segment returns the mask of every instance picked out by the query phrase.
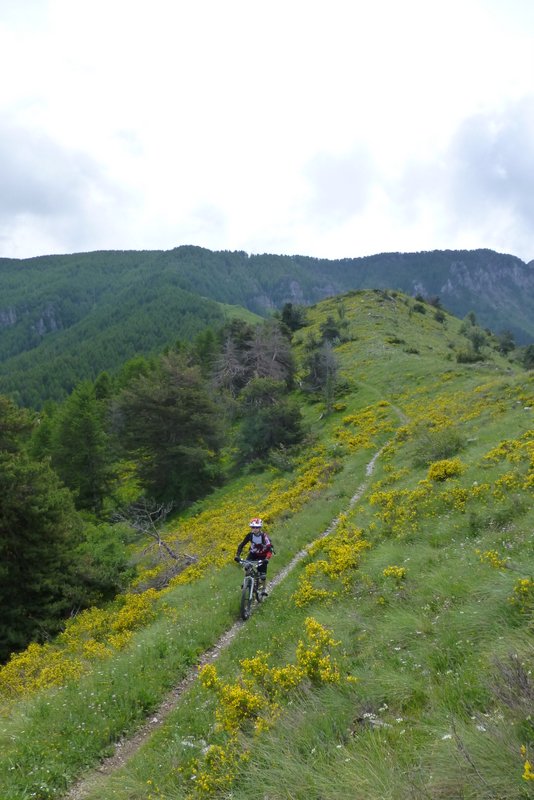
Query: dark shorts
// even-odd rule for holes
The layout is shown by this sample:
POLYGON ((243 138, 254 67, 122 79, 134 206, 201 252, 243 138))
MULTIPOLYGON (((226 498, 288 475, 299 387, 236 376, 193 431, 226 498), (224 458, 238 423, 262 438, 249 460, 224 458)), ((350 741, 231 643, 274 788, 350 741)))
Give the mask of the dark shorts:
MULTIPOLYGON (((258 566, 258 572, 261 576, 265 576, 267 571, 268 565, 268 560, 264 560, 262 564, 258 566)), ((249 560, 254 561, 261 560, 261 557, 256 556, 252 555, 249 555, 248 558, 249 560)))

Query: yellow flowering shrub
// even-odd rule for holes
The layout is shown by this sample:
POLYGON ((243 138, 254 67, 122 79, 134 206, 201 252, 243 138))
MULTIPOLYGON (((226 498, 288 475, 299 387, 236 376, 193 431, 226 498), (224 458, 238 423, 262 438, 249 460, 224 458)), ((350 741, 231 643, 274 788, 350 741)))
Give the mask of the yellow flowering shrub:
POLYGON ((199 672, 199 679, 201 683, 205 688, 210 689, 214 689, 217 687, 219 680, 215 666, 211 664, 207 664, 202 667, 199 672))
POLYGON ((490 564, 493 568, 500 569, 506 568, 507 564, 507 560, 501 558, 496 550, 490 550, 482 552, 479 550, 475 550, 475 552, 479 557, 481 562, 490 564))
POLYGON ((243 537, 244 521, 261 511, 261 515, 267 525, 291 515, 327 486, 336 468, 335 462, 328 458, 324 449, 320 447, 302 461, 294 476, 274 479, 265 487, 249 484, 233 494, 229 500, 206 509, 192 518, 182 521, 179 527, 168 540, 180 549, 180 543, 187 543, 187 549, 198 557, 198 561, 170 581, 169 587, 191 582, 201 577, 208 568, 218 568, 227 563, 234 554, 238 543, 243 537))
POLYGON ((534 488, 534 430, 530 429, 517 439, 503 440, 483 457, 482 463, 493 465, 505 460, 516 465, 516 469, 503 475, 495 484, 495 497, 503 497, 505 492, 511 490, 529 490, 534 488))
POLYGON ((532 767, 532 764, 528 756, 528 751, 526 745, 522 744, 520 748, 520 754, 523 761, 523 770, 522 779, 527 781, 534 780, 534 771, 532 767))
POLYGON ((339 667, 332 659, 329 652, 331 648, 340 644, 333 639, 329 630, 324 627, 313 618, 309 617, 305 621, 305 628, 308 642, 299 641, 296 652, 297 665, 313 684, 334 683, 339 683, 340 679, 339 667))
POLYGON ((31 692, 54 685, 62 685, 81 676, 84 668, 82 662, 72 655, 66 657, 62 651, 55 648, 50 643, 42 644, 32 643, 23 652, 13 655, 9 661, 0 669, 0 692, 5 696, 9 697, 31 692))
POLYGON ((335 599, 336 594, 329 590, 314 586, 306 577, 302 577, 299 582, 298 590, 295 593, 292 598, 295 604, 299 609, 315 602, 321 601, 326 603, 330 603, 335 599))
POLYGON ((155 589, 150 589, 139 594, 128 594, 123 597, 123 605, 111 623, 112 630, 118 633, 135 629, 142 627, 155 618, 155 609, 154 605, 158 595, 155 589))
MULTIPOLYGON (((231 786, 235 779, 241 764, 247 761, 249 756, 247 752, 242 752, 235 737, 229 740, 224 747, 214 743, 207 748, 202 759, 193 759, 187 770, 190 784, 194 788, 186 795, 189 799, 207 797, 225 791, 231 786)), ((179 771, 184 772, 183 767, 179 771)))
POLYGON ((381 490, 373 492, 370 498, 370 504, 380 508, 376 516, 379 521, 383 523, 387 531, 399 537, 403 536, 418 529, 420 519, 428 510, 433 497, 433 487, 431 481, 420 481, 414 489, 401 489, 385 491, 381 490))
POLYGON ((93 608, 82 611, 66 623, 64 631, 58 635, 54 644, 32 644, 24 651, 13 656, 0 670, 0 693, 6 696, 25 694, 53 686, 63 685, 68 681, 78 678, 89 669, 91 663, 111 657, 117 651, 127 646, 135 630, 145 625, 155 617, 158 593, 152 589, 139 594, 122 595, 117 602, 108 608, 93 608))
POLYGON ((398 586, 405 580, 406 576, 406 568, 393 565, 391 565, 383 570, 383 576, 387 578, 389 577, 393 578, 393 579, 398 586))
POLYGON ((522 578, 517 581, 513 590, 513 594, 510 599, 512 604, 522 613, 528 614, 534 611, 534 581, 530 578, 522 578))
MULTIPOLYGON (((296 649, 296 662, 277 667, 269 665, 270 654, 260 651, 254 656, 240 661, 241 673, 235 683, 225 683, 219 678, 215 665, 209 664, 199 670, 199 679, 204 688, 215 693, 217 700, 214 731, 227 737, 224 744, 211 745, 206 748, 203 758, 192 760, 187 768, 181 769, 193 788, 188 798, 206 797, 228 789, 236 778, 241 764, 248 759, 248 751, 244 746, 242 737, 248 725, 252 725, 255 737, 270 729, 282 712, 281 701, 305 681, 317 685, 341 682, 341 673, 338 665, 331 655, 331 650, 340 644, 333 639, 331 632, 310 616, 305 621, 305 639, 298 642, 296 649)), ((349 676, 345 679, 353 683, 354 679, 349 676)))
POLYGON ((513 463, 517 463, 523 460, 529 460, 531 465, 534 458, 534 430, 527 430, 520 438, 513 440, 503 440, 483 457, 483 461, 494 463, 504 460, 508 460, 513 463))
POLYGON ((310 547, 308 552, 312 556, 320 554, 325 557, 313 561, 305 567, 303 576, 299 580, 298 587, 292 598, 297 607, 303 607, 313 602, 332 602, 340 592, 349 591, 355 571, 359 566, 362 554, 371 544, 363 538, 363 531, 351 525, 347 515, 343 513, 338 519, 335 531, 328 536, 316 540, 310 547))
POLYGON ((334 434, 337 439, 352 450, 370 449, 376 446, 376 436, 383 432, 392 430, 392 425, 388 418, 386 411, 389 405, 386 401, 380 401, 373 406, 370 406, 356 413, 343 417, 342 426, 336 430, 334 434))
POLYGON ((245 686, 238 684, 223 684, 219 681, 217 688, 219 703, 216 712, 216 718, 219 728, 230 733, 235 733, 242 728, 246 721, 257 718, 265 709, 266 699, 245 686))
POLYGON ((450 459, 445 459, 433 462, 429 467, 427 476, 430 481, 444 481, 450 478, 460 475, 465 468, 459 458, 454 458, 450 459))
POLYGON ((446 508, 450 508, 453 511, 458 511, 463 514, 466 508, 468 501, 473 497, 473 493, 472 489, 468 489, 463 486, 454 486, 451 488, 446 490, 439 495, 439 500, 446 508))

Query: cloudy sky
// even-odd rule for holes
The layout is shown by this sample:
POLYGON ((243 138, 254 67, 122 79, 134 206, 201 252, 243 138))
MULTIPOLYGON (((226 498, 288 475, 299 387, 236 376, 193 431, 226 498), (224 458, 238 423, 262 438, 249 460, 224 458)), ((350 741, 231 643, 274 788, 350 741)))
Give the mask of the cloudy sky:
POLYGON ((0 256, 16 257, 105 249, 168 249, 186 243, 210 248, 309 255, 336 258, 392 251, 487 247, 534 260, 534 0, 0 0, 0 256))

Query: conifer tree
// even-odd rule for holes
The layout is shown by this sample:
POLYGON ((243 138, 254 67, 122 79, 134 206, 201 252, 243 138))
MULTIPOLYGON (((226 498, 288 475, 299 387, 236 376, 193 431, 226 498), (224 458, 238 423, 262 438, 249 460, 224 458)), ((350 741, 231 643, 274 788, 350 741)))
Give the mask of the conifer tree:
POLYGON ((4 398, 0 398, 0 605, 2 609, 0 625, 0 660, 5 660, 11 652, 25 646, 31 639, 40 639, 58 628, 61 617, 68 612, 77 581, 74 572, 73 549, 81 538, 81 523, 75 512, 70 494, 47 464, 35 461, 26 453, 26 440, 30 427, 29 415, 15 407, 4 398))
POLYGON ((266 456, 271 449, 280 445, 288 446, 298 443, 303 438, 302 418, 299 406, 292 398, 287 397, 284 383, 268 378, 259 378, 251 380, 241 395, 241 406, 242 424, 239 439, 239 447, 243 460, 249 461, 266 456))
POLYGON ((104 425, 103 407, 96 398, 94 385, 85 381, 77 386, 61 408, 56 425, 52 448, 52 465, 63 481, 75 494, 77 506, 84 509, 100 510, 104 496, 108 492, 111 479, 110 459, 107 434, 104 425))
POLYGON ((148 495, 158 500, 183 502, 202 495, 213 482, 218 473, 218 451, 220 443, 220 433, 216 408, 209 395, 199 369, 188 364, 184 354, 170 353, 161 358, 149 374, 138 376, 118 399, 119 435, 127 452, 137 460, 139 475, 148 495))

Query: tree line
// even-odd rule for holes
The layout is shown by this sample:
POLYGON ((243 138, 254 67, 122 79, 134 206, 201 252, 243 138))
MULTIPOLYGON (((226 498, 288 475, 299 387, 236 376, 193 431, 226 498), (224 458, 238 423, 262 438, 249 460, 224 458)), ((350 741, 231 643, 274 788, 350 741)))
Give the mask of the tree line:
MULTIPOLYGON (((179 341, 158 355, 130 358, 114 376, 102 371, 94 381, 80 381, 63 403, 48 403, 39 412, 17 407, 13 401, 0 395, 0 529, 2 621, 0 625, 0 660, 32 641, 41 641, 59 630, 66 615, 111 598, 132 579, 132 569, 127 556, 127 545, 141 527, 125 523, 138 507, 176 509, 186 507, 241 470, 253 469, 282 452, 286 453, 303 441, 306 431, 297 397, 296 364, 290 337, 305 321, 304 311, 287 303, 280 315, 254 326, 238 318, 201 332, 190 343, 179 341)), ((321 391, 315 354, 326 344, 327 339, 309 344, 299 388, 313 393, 321 391)), ((329 361, 334 364, 330 344, 329 361)))
POLYGON ((280 308, 290 297, 299 297, 300 303, 312 303, 331 295, 362 288, 394 288, 412 294, 414 286, 424 285, 429 296, 451 284, 445 303, 455 315, 463 316, 473 307, 482 328, 509 328, 519 345, 532 343, 532 270, 518 259, 489 251, 439 251, 407 254, 392 253, 353 259, 329 260, 299 256, 249 255, 243 252, 215 252, 188 245, 168 251, 123 251, 87 253, 19 260, 0 258, 0 392, 14 397, 19 405, 40 408, 46 400, 63 400, 80 380, 94 380, 102 370, 113 371, 137 353, 152 354, 173 341, 175 336, 191 341, 207 324, 216 327, 224 322, 224 302, 265 317, 273 306, 280 308), (473 276, 467 283, 460 278, 464 274, 473 276))

